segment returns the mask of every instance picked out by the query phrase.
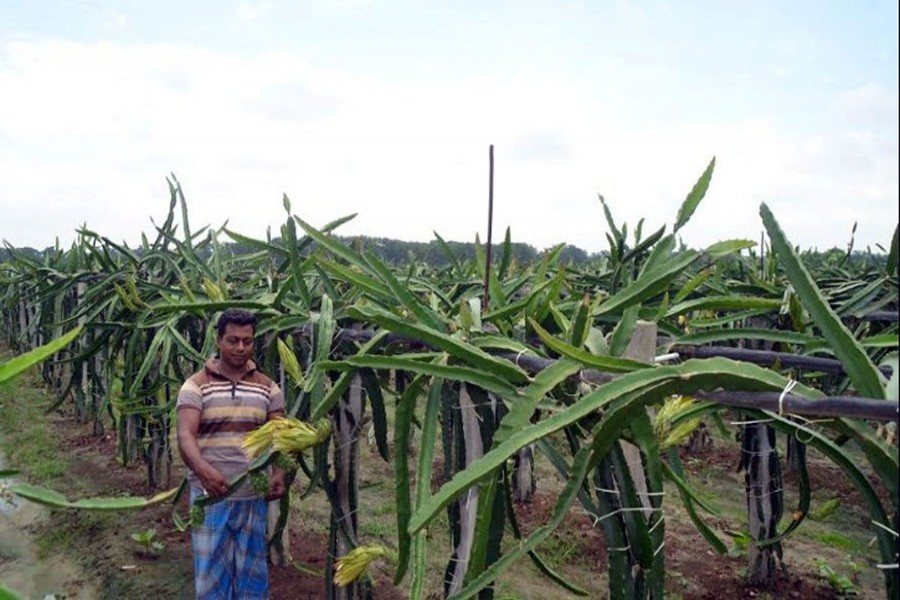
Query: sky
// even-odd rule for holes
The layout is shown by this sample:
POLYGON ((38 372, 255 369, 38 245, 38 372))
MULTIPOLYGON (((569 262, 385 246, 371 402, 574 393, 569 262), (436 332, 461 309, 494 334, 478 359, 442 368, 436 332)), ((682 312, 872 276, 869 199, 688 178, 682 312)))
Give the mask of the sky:
POLYGON ((690 223, 678 232, 685 244, 699 248, 724 239, 761 239, 760 203, 768 203, 791 242, 804 248, 846 247, 856 222, 856 248, 888 247, 898 222, 898 3, 894 0, 728 0, 541 2, 319 0, 289 1, 1 0, 0 10, 0 238, 15 246, 70 245, 81 226, 132 246, 166 218, 169 199, 167 177, 176 176, 187 198, 192 228, 222 226, 252 237, 278 236, 286 217, 282 195, 291 199, 292 212, 316 226, 357 213, 339 232, 428 242, 436 232, 447 240, 470 241, 487 233, 488 148, 494 145, 494 240, 510 226, 513 240, 543 249, 564 241, 594 253, 607 248, 607 227, 598 195, 604 196, 617 223, 648 232, 673 224, 680 205, 713 156, 717 163, 709 190, 690 223))

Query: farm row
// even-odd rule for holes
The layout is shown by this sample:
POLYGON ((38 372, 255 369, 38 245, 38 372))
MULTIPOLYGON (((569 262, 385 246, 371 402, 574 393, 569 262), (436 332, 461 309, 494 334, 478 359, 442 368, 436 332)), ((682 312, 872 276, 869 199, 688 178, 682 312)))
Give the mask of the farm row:
MULTIPOLYGON (((325 432, 306 447, 277 451, 264 444, 254 471, 276 459, 291 467, 297 484, 324 492, 331 506, 327 582, 333 579, 334 560, 360 545, 359 449, 362 424, 371 419, 374 444, 394 473, 398 536, 366 551, 371 558, 388 556, 411 598, 425 598, 427 529, 447 514, 453 550, 444 573, 445 597, 492 597, 492 583, 515 562, 528 557, 550 578, 575 595, 585 591, 552 568, 538 550, 576 505, 597 519, 609 551, 609 597, 663 598, 666 533, 663 504, 679 497, 696 528, 714 551, 728 548, 673 449, 703 437, 706 424, 721 423, 720 412, 740 399, 742 462, 749 534, 748 578, 761 587, 774 583, 784 547, 812 509, 805 450, 812 447, 844 472, 864 498, 877 542, 887 597, 897 597, 898 449, 865 420, 847 417, 858 406, 897 405, 897 234, 886 259, 840 253, 799 255, 765 204, 759 210, 769 239, 765 248, 743 240, 723 241, 701 251, 679 247, 677 235, 703 199, 713 170, 712 162, 684 201, 673 226, 649 234, 617 224, 605 203, 610 251, 589 265, 572 266, 560 259, 562 247, 547 251, 533 264, 516 264, 508 234, 494 265, 476 242, 476 260, 462 260, 439 238, 448 260, 440 269, 419 263, 391 266, 359 244, 345 243, 331 235, 347 218, 317 229, 292 214, 285 198, 286 220, 277 239, 255 240, 226 229, 192 229, 180 187, 173 181, 168 217, 135 249, 85 229, 71 249, 50 249, 38 259, 15 253, 0 268, 0 307, 6 342, 19 353, 71 335, 41 368, 45 382, 98 434, 114 430, 122 463, 144 461, 150 489, 171 487, 173 405, 179 383, 214 352, 214 319, 224 307, 247 307, 258 314, 257 347, 260 365, 282 381, 290 414, 325 432), (522 535, 515 525, 513 505, 534 495, 534 453, 543 453, 565 479, 547 523, 522 535), (782 466, 775 435, 788 439, 788 467, 800 482, 796 508, 785 507, 782 466), (708 355, 737 347, 747 352, 742 360, 708 355), (443 486, 431 492, 433 464, 441 465, 443 486), (887 495, 874 487, 867 473, 875 473, 887 495), (503 542, 508 535, 523 536, 515 545, 503 542), (709 358, 689 358, 701 346, 709 358), (802 418, 808 409, 828 418, 802 418)), ((369 590, 365 577, 330 589, 335 598, 363 597, 369 590)), ((22 488, 22 495, 52 504, 73 504, 36 488, 22 488)), ((281 532, 276 530, 273 551, 277 560, 281 532)), ((896 416, 881 428, 896 431, 896 416)))

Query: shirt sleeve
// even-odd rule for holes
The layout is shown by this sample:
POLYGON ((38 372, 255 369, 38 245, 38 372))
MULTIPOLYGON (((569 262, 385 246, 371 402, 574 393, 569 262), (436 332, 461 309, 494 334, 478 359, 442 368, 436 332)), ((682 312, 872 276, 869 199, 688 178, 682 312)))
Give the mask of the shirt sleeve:
POLYGON ((180 409, 186 407, 195 408, 202 411, 202 394, 198 385, 189 378, 182 386, 178 394, 176 404, 176 409, 180 409))
POLYGON ((285 402, 283 393, 280 387, 274 382, 272 382, 270 390, 270 396, 268 410, 267 409, 268 414, 281 411, 285 411, 285 402))

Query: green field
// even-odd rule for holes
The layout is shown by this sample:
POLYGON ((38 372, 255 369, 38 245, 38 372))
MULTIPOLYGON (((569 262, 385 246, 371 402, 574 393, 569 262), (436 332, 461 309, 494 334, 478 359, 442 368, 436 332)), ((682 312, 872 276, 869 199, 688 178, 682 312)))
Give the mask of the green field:
MULTIPOLYGON (((442 265, 385 260, 363 241, 334 236, 347 218, 316 228, 292 214, 289 200, 279 237, 258 241, 228 229, 192 228, 180 188, 172 183, 169 216, 134 249, 85 228, 72 249, 52 248, 36 256, 10 250, 0 268, 1 328, 12 353, 22 354, 78 328, 69 345, 46 350, 37 374, 49 391, 28 403, 32 382, 6 389, 0 413, 7 461, 40 489, 11 484, 11 492, 61 509, 37 538, 41 556, 54 547, 77 547, 110 527, 136 534, 153 526, 169 548, 188 539, 172 525, 168 499, 150 497, 177 484, 182 470, 173 449, 174 398, 182 381, 214 352, 216 314, 227 307, 249 308, 259 315, 256 354, 262 369, 281 381, 291 413, 314 425, 328 418, 332 432, 318 445, 285 457, 299 462, 289 529, 304 579, 284 585, 322 585, 330 591, 333 562, 356 546, 381 545, 393 556, 341 592, 353 597, 442 597, 444 580, 452 598, 701 597, 706 593, 821 594, 822 586, 879 597, 900 594, 897 571, 898 457, 896 441, 898 264, 897 232, 881 254, 847 251, 799 252, 764 203, 759 210, 766 244, 729 239, 701 249, 684 248, 677 234, 702 202, 714 168, 714 160, 687 195, 672 225, 651 233, 616 222, 604 203, 609 250, 580 265, 565 259, 562 245, 527 263, 515 260, 510 232, 489 261, 480 242, 469 259, 438 237, 442 265), (132 478, 119 487, 109 478, 79 477, 72 444, 91 447, 132 478), (119 512, 78 512, 87 509, 144 508, 153 523, 119 522, 119 512), (533 450, 535 471, 516 469, 516 461, 533 450), (700 349, 733 355, 688 359, 700 349), (737 410, 737 391, 755 398, 737 410), (80 443, 58 431, 76 426, 80 443), (824 508, 835 497, 841 501, 830 516, 824 508), (66 438, 61 451, 45 441, 66 438)), ((185 556, 164 553, 140 569, 154 574, 152 564, 187 564, 185 556)), ((189 568, 171 577, 189 587, 189 568)))

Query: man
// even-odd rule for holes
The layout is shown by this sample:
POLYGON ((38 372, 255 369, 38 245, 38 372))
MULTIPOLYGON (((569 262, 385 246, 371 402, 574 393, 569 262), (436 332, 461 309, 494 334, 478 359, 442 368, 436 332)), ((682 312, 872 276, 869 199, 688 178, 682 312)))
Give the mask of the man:
MULTIPOLYGON (((181 455, 190 472, 191 500, 204 495, 216 498, 224 495, 235 478, 246 471, 250 463, 240 446, 244 436, 270 419, 284 415, 284 397, 276 383, 258 371, 252 358, 256 323, 255 315, 245 310, 229 309, 222 313, 217 323, 217 346, 220 357, 207 361, 202 371, 191 376, 181 388, 177 401, 178 444, 181 455)), ((196 599, 201 600, 247 600, 268 598, 268 584, 266 538, 266 502, 282 496, 285 492, 283 472, 273 466, 269 479, 269 489, 262 499, 246 481, 225 500, 207 506, 202 527, 192 527, 192 538, 196 599)))

